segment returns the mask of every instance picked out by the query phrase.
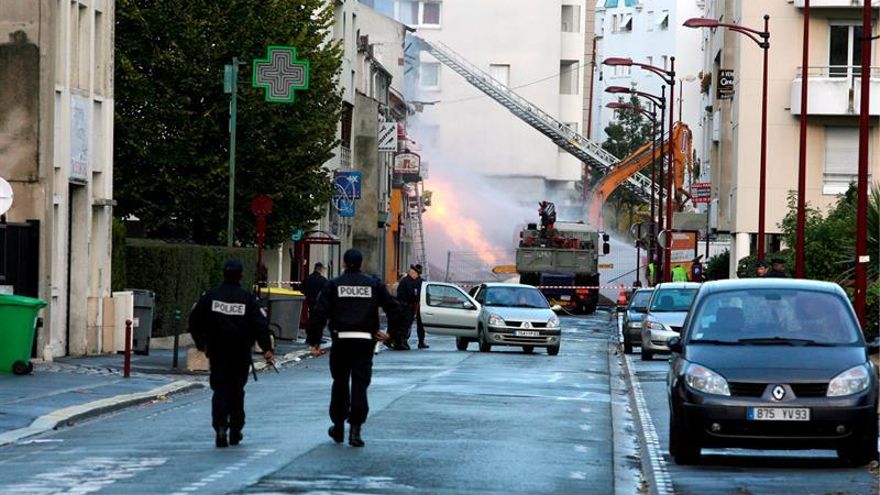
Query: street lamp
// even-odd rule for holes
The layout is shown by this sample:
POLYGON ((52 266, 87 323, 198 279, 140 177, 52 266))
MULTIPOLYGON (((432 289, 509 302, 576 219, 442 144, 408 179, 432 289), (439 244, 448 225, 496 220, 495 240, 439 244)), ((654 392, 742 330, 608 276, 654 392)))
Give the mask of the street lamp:
POLYGON ((803 11, 804 22, 803 27, 803 42, 802 53, 801 84, 799 144, 798 187, 796 239, 795 256, 795 277, 804 279, 805 271, 805 227, 806 205, 806 155, 808 90, 809 45, 810 23, 810 0, 805 0, 803 11))
POLYGON ((763 51, 763 72, 762 107, 760 165, 758 236, 757 255, 758 259, 763 259, 765 254, 765 221, 766 199, 766 161, 767 127, 768 79, 768 71, 769 39, 770 35, 769 28, 769 15, 764 15, 764 30, 760 31, 735 24, 721 22, 715 19, 701 18, 691 18, 684 22, 684 27, 697 28, 708 28, 713 29, 721 27, 744 35, 756 43, 763 51))
MULTIPOLYGON (((656 263, 654 262, 655 248, 654 238, 656 227, 660 222, 656 217, 653 192, 656 187, 656 159, 657 125, 658 121, 656 109, 661 108, 661 114, 659 120, 661 127, 661 144, 663 134, 662 130, 663 122, 663 112, 665 108, 665 98, 661 99, 658 98, 659 102, 654 102, 653 98, 657 98, 656 96, 645 93, 644 96, 652 100, 653 110, 649 111, 643 107, 621 102, 610 102, 605 106, 611 109, 636 111, 647 117, 652 122, 652 145, 651 156, 652 160, 651 171, 651 191, 650 212, 652 228, 649 231, 648 258, 651 263, 654 263, 655 269, 648 282, 650 287, 657 284, 657 276, 656 263)), ((608 93, 625 93, 630 92, 628 88, 616 86, 605 88, 608 93), (618 91, 621 88, 628 91, 618 91)), ((657 200, 660 201, 662 195, 658 194, 657 200)), ((658 204, 657 208, 662 210, 662 207, 658 204)))
POLYGON ((870 258, 867 248, 868 179, 870 135, 870 75, 871 69, 873 33, 872 18, 872 2, 865 1, 863 12, 861 67, 861 85, 859 143, 856 225, 855 265, 855 287, 854 308, 863 329, 867 330, 866 305, 867 283, 867 268, 870 258))
MULTIPOLYGON (((674 121, 672 106, 675 84, 675 58, 673 55, 670 59, 670 70, 643 63, 633 62, 631 58, 615 57, 610 57, 603 60, 603 65, 614 66, 635 66, 657 75, 670 86, 669 99, 669 129, 671 137, 674 121)), ((669 139, 668 156, 666 218, 666 231, 664 247, 663 281, 671 281, 671 271, 669 266, 671 262, 671 244, 673 188, 673 164, 674 156, 673 149, 674 145, 673 140, 669 139)))
POLYGON ((688 74, 688 75, 676 78, 680 82, 679 89, 679 122, 683 121, 683 98, 684 82, 693 82, 698 78, 692 74, 688 74))

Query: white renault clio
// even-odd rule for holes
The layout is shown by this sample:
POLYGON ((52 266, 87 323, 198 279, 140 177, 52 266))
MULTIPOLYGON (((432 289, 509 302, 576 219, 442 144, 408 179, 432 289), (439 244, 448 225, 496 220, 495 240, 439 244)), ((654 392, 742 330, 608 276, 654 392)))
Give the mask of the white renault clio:
POLYGON ((519 284, 488 283, 472 288, 470 295, 454 284, 435 282, 424 282, 421 293, 420 312, 423 324, 428 333, 455 336, 458 350, 466 351, 470 342, 478 342, 480 352, 489 352, 494 345, 520 346, 526 354, 533 352, 535 347, 546 347, 549 355, 558 355, 561 342, 560 321, 542 293, 532 286, 519 284))

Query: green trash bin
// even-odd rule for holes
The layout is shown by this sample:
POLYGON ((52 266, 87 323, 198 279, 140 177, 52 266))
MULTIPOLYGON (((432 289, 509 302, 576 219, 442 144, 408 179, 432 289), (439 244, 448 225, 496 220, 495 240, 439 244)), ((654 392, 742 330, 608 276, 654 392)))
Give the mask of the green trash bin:
POLYGON ((11 295, 0 295, 0 373, 29 374, 33 368, 30 359, 33 344, 38 312, 48 304, 40 299, 11 295))

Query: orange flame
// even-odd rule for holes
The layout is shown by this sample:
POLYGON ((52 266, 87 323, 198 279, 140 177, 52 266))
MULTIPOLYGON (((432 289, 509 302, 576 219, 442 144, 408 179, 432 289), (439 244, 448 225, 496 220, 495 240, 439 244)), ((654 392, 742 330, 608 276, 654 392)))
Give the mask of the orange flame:
POLYGON ((426 224, 442 230, 450 241, 457 247, 474 251, 483 263, 491 267, 497 266, 499 260, 495 252, 500 250, 487 240, 482 228, 470 215, 463 211, 465 200, 457 196, 454 187, 445 181, 431 178, 428 187, 433 193, 432 198, 432 205, 424 217, 426 224))

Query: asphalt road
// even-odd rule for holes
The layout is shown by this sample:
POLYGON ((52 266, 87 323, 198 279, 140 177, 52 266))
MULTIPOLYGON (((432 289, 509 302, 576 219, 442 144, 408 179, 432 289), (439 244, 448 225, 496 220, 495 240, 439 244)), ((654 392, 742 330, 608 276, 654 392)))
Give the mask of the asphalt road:
POLYGON ((528 356, 513 348, 484 353, 455 351, 451 338, 431 337, 428 351, 384 352, 376 357, 370 396, 371 415, 364 429, 365 449, 333 444, 326 434, 330 379, 326 358, 308 359, 277 374, 262 374, 259 382, 247 385, 248 422, 242 446, 215 450, 209 416, 210 394, 205 390, 114 414, 23 441, 0 450, 0 494, 103 493, 147 494, 164 493, 414 493, 418 494, 491 493, 615 493, 612 425, 606 326, 600 316, 582 319, 567 319, 561 354, 553 358, 540 351, 528 356))
POLYGON ((822 450, 806 451, 765 451, 734 449, 709 449, 703 451, 703 457, 697 465, 687 466, 677 466, 668 454, 668 426, 669 416, 666 392, 666 373, 669 366, 665 356, 656 356, 654 361, 643 362, 637 351, 631 358, 644 398, 644 403, 659 440, 660 450, 653 453, 660 456, 676 493, 705 495, 714 494, 779 494, 783 493, 803 495, 850 494, 876 495, 880 490, 877 475, 865 467, 854 468, 848 467, 837 459, 835 452, 822 450))

